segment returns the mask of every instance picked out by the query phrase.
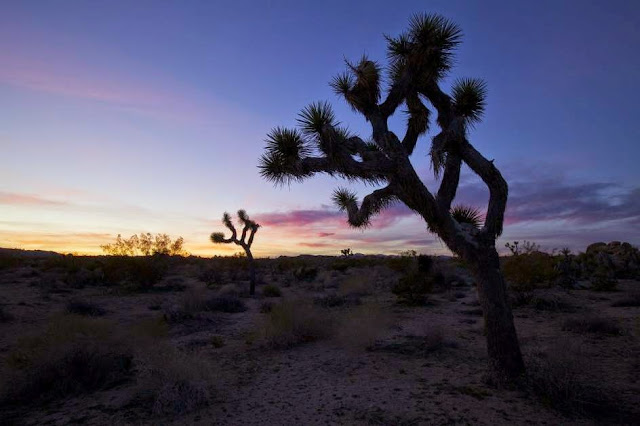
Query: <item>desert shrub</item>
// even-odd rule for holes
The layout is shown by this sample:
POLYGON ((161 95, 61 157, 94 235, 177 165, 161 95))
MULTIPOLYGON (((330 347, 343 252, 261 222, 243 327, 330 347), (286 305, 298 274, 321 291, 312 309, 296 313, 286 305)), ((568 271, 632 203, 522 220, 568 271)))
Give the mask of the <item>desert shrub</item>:
POLYGON ((360 297, 368 295, 371 293, 373 285, 372 278, 369 274, 361 273, 362 274, 357 274, 346 277, 339 285, 338 290, 338 294, 345 296, 360 297))
POLYGON ((218 295, 222 296, 239 297, 247 293, 246 290, 244 290, 240 289, 237 285, 233 284, 228 284, 223 286, 217 291, 218 295))
POLYGON ((0 399, 3 403, 18 404, 49 400, 87 393, 110 387, 129 379, 132 374, 132 348, 122 337, 117 334, 115 326, 105 321, 87 318, 75 315, 65 315, 52 320, 47 329, 43 334, 20 339, 16 347, 7 358, 8 369, 4 382, 6 386, 1 393, 0 399))
POLYGON ((203 282, 209 287, 213 286, 222 285, 222 277, 220 272, 216 268, 212 267, 207 267, 202 269, 198 275, 198 279, 203 282))
POLYGON ((318 269, 314 267, 303 266, 298 268, 293 271, 294 278, 299 281, 304 281, 308 282, 313 281, 316 277, 318 273, 318 269))
POLYGON ((556 276, 555 262, 553 257, 545 253, 539 252, 526 253, 507 257, 502 259, 502 267, 505 279, 510 283, 510 289, 516 291, 530 291, 538 286, 553 282, 556 276))
POLYGON ((356 257, 351 256, 347 257, 342 257, 338 259, 334 260, 330 267, 330 269, 341 272, 346 272, 350 268, 360 268, 371 267, 379 264, 382 262, 380 259, 372 257, 356 257))
POLYGON ((259 311, 261 313, 268 313, 272 311, 274 304, 274 303, 269 301, 265 301, 260 304, 259 311))
POLYGON ((610 319, 594 316, 587 316, 581 317, 570 318, 564 321, 562 328, 564 330, 579 333, 591 333, 603 335, 613 335, 615 336, 622 335, 623 331, 615 321, 610 319))
POLYGON ((104 280, 111 284, 121 284, 125 289, 133 291, 144 291, 149 290, 165 276, 169 268, 169 260, 167 256, 161 255, 154 255, 152 256, 137 257, 121 256, 109 256, 104 259, 104 280))
POLYGON ((169 326, 165 318, 161 316, 159 316, 152 318, 148 318, 138 322, 131 327, 131 335, 137 340, 161 339, 168 336, 169 330, 169 326))
POLYGON ((560 312, 573 312, 577 309, 574 306, 563 300, 557 297, 553 296, 536 296, 531 299, 530 305, 535 309, 539 311, 560 312))
POLYGON ((640 293, 635 293, 622 298, 617 300, 610 306, 615 307, 639 307, 640 305, 640 293))
POLYGON ((452 341, 448 341, 445 337, 444 331, 440 328, 435 328, 429 327, 416 334, 412 334, 405 336, 400 340, 389 342, 379 342, 369 348, 374 351, 379 351, 395 353, 405 355, 424 357, 447 347, 457 347, 456 343, 452 341))
POLYGON ((262 292, 263 296, 268 297, 281 297, 282 293, 279 287, 274 285, 266 285, 265 287, 264 285, 262 292))
POLYGON ((341 345, 353 349, 367 349, 373 346, 376 342, 393 324, 393 318, 389 312, 376 305, 361 305, 351 309, 341 315, 336 325, 335 338, 341 345))
MULTIPOLYGON (((431 257, 424 255, 418 255, 417 257, 413 251, 412 262, 410 267, 392 288, 392 293, 396 295, 400 302, 410 305, 421 305, 425 303, 427 299, 427 294, 431 293, 435 285, 442 285, 444 281, 444 275, 438 271, 433 272, 432 268, 434 263, 431 257)), ((405 258, 410 256, 401 256, 405 258)))
POLYGON ((400 302, 410 305, 422 305, 426 303, 427 295, 432 292, 434 282, 433 277, 418 270, 411 270, 399 279, 392 289, 392 293, 395 294, 400 302))
POLYGON ((215 381, 212 367, 206 360, 191 354, 181 352, 167 344, 161 344, 141 350, 136 359, 140 369, 137 381, 136 403, 146 406, 154 416, 162 416, 177 417, 197 410, 209 404, 214 388, 215 381))
POLYGON ((211 337, 210 341, 212 346, 217 349, 225 346, 225 342, 223 337, 219 335, 215 335, 211 337))
POLYGON ((6 269, 15 268, 20 266, 24 263, 24 259, 21 257, 13 254, 7 253, 0 253, 0 271, 6 269))
POLYGON ((0 305, 0 323, 4 323, 9 322, 13 320, 13 315, 12 315, 6 310, 4 306, 0 305))
POLYGON ((236 297, 230 296, 215 296, 209 298, 203 302, 203 310, 215 312, 236 313, 243 312, 247 310, 247 308, 244 302, 236 297))
POLYGON ((613 270, 606 267, 600 264, 594 271, 591 275, 591 279, 592 289, 595 291, 614 291, 617 286, 617 281, 614 275, 613 270))
POLYGON ((313 304, 325 308, 330 308, 346 306, 351 306, 360 305, 361 303, 360 297, 353 295, 340 295, 333 293, 320 296, 313 299, 313 304))
POLYGON ((546 352, 537 352, 528 357, 526 378, 525 382, 529 391, 536 396, 546 405, 568 415, 588 415, 596 417, 605 417, 615 413, 615 408, 607 396, 607 392, 595 386, 586 380, 585 373, 590 370, 586 362, 586 358, 573 348, 565 345, 552 348, 546 352))
POLYGON ((70 314, 74 314, 86 316, 101 316, 106 314, 106 311, 102 307, 95 303, 91 301, 83 300, 79 299, 75 299, 68 302, 65 308, 66 312, 70 314))
POLYGON ((304 301, 287 301, 280 304, 273 306, 260 330, 259 334, 267 346, 274 348, 288 348, 299 344, 328 338, 333 333, 333 322, 331 317, 324 311, 304 301))
POLYGON ((415 258, 417 254, 415 251, 407 251, 402 253, 398 256, 390 257, 385 260, 386 265, 391 269, 397 272, 404 272, 413 267, 415 263, 415 258))

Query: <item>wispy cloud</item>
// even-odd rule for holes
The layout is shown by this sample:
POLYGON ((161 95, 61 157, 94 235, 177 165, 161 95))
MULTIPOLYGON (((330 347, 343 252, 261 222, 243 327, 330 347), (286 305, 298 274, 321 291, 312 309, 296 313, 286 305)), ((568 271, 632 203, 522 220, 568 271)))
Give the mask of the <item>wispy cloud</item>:
POLYGON ((48 199, 37 195, 9 192, 0 191, 0 204, 8 205, 27 206, 68 206, 69 202, 48 199))

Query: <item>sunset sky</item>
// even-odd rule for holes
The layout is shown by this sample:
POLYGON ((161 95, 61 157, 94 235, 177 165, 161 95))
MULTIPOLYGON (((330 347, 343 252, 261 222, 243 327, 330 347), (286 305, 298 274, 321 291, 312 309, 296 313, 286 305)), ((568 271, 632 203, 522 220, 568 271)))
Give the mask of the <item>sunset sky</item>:
MULTIPOLYGON (((484 120, 471 134, 470 141, 502 170, 510 185, 505 231, 498 245, 514 240, 533 240, 547 249, 567 246, 582 251, 590 242, 620 240, 640 244, 640 106, 640 2, 630 1, 372 1, 360 2, 252 1, 4 1, 0 8, 0 246, 96 254, 119 233, 161 232, 184 237, 188 251, 204 256, 237 252, 239 247, 215 246, 209 242, 209 233, 222 230, 221 213, 243 208, 262 225, 253 247, 258 257, 285 254, 337 254, 346 246, 363 253, 392 253, 412 249, 427 253, 448 253, 417 216, 398 204, 374 220, 372 228, 362 231, 348 228, 345 216, 330 203, 332 190, 347 183, 323 175, 282 189, 260 179, 257 166, 267 132, 276 125, 293 126, 298 110, 314 100, 332 101, 339 119, 364 137, 371 135, 365 121, 334 95, 327 82, 344 67, 344 59, 357 59, 364 53, 385 64, 385 34, 396 35, 405 29, 412 13, 437 12, 457 22, 465 33, 451 77, 481 77, 489 84, 488 106, 484 120)), ((485 208, 488 195, 481 183, 468 173, 463 176, 457 200, 485 208)), ((436 188, 427 158, 429 135, 423 138, 411 160, 430 188, 436 188)), ((362 197, 373 189, 349 183, 362 197)), ((392 124, 400 133, 404 127, 402 114, 392 124)))

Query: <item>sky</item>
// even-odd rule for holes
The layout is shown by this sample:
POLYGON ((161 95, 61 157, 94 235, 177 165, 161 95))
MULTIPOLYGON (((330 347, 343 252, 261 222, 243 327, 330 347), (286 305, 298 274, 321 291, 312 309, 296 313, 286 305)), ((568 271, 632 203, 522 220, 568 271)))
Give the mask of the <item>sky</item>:
MULTIPOLYGON (((327 82, 344 68, 344 59, 357 59, 364 53, 384 66, 386 57, 384 34, 398 35, 414 13, 438 13, 456 22, 464 32, 463 44, 457 49, 455 67, 442 84, 446 90, 457 77, 480 77, 488 83, 488 105, 484 119, 470 134, 470 141, 502 170, 510 186, 504 233, 497 245, 516 240, 532 240, 548 250, 567 247, 580 252, 591 242, 620 240, 640 244, 640 132, 637 119, 640 83, 640 3, 632 1, 404 1, 390 2, 298 1, 21 1, 3 0, 0 5, 0 247, 97 254, 117 236, 145 232, 184 236, 186 250, 204 257, 239 252, 237 245, 212 245, 209 233, 225 230, 220 221, 223 212, 243 208, 262 225, 252 248, 255 255, 337 254, 349 246, 354 252, 391 254, 406 250, 447 255, 446 247, 415 214, 399 204, 382 213, 367 230, 350 229, 344 214, 331 204, 331 194, 337 186, 347 186, 363 197, 374 188, 320 175, 281 189, 261 179, 257 167, 267 133, 275 126, 294 126, 298 111, 312 101, 331 101, 339 120, 365 139, 371 132, 366 122, 333 93, 327 82)), ((489 193, 468 169, 464 171, 456 201, 485 209, 489 193)), ((432 133, 423 137, 410 160, 429 188, 437 189, 427 156, 432 133)), ((401 113, 391 121, 392 129, 403 135, 404 118, 401 113)))

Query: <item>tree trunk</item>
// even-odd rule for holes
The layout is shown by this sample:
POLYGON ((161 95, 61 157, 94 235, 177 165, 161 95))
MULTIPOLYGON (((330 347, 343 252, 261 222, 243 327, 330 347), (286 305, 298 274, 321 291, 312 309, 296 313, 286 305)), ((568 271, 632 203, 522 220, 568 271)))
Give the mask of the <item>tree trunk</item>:
POLYGON ((487 340, 488 353, 492 367, 503 374, 509 379, 517 379, 525 370, 511 310, 508 303, 506 285, 500 267, 498 254, 494 246, 485 247, 478 248, 473 257, 468 260, 474 270, 477 281, 477 290, 484 317, 487 340))
POLYGON ((255 295, 256 273, 254 261, 253 257, 250 251, 246 250, 250 276, 250 289, 249 293, 251 296, 255 295))

